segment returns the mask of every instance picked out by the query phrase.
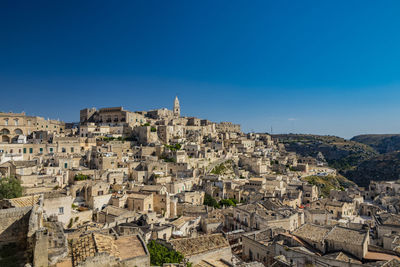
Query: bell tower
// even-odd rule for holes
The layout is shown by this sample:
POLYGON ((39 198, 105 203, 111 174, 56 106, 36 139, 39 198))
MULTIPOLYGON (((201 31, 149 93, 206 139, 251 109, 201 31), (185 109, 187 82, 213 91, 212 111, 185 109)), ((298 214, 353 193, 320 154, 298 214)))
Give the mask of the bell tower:
POLYGON ((180 104, 177 96, 176 96, 174 101, 174 105, 173 109, 174 117, 175 117, 179 118, 180 116, 180 104))

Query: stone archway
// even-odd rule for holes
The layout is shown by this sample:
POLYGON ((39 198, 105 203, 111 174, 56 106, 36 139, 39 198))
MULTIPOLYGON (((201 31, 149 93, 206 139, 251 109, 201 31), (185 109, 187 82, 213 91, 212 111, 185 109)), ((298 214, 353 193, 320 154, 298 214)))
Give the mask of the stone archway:
POLYGON ((5 143, 9 143, 10 141, 10 137, 6 135, 3 135, 1 139, 1 142, 5 143))

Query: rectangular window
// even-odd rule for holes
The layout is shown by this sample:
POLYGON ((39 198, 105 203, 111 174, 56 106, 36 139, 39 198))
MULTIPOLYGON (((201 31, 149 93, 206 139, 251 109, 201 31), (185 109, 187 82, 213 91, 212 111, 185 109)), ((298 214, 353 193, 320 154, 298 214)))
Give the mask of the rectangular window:
POLYGON ((64 167, 65 169, 68 168, 68 163, 64 163, 64 167))
POLYGON ((53 148, 50 148, 50 153, 54 152, 53 151, 53 148))
POLYGON ((29 153, 32 154, 33 152, 33 148, 29 148, 29 153))
POLYGON ((60 215, 64 214, 64 207, 60 207, 58 208, 59 212, 60 215))
POLYGON ((43 148, 38 149, 40 150, 40 153, 43 153, 43 148))
POLYGON ((75 152, 74 151, 74 148, 72 146, 71 148, 71 153, 75 152))
POLYGON ((26 154, 27 150, 26 148, 23 148, 23 153, 26 154))

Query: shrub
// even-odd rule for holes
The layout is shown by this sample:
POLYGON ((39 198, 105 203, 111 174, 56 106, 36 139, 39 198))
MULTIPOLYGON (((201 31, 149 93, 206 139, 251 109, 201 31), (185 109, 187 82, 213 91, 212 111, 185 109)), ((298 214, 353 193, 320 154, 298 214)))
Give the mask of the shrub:
POLYGON ((166 162, 170 162, 174 163, 177 161, 173 158, 170 158, 166 156, 161 156, 160 159, 162 159, 166 162))
POLYGON ((236 206, 237 201, 234 199, 223 199, 219 201, 219 205, 224 206, 236 206))
POLYGON ((8 199, 20 197, 22 196, 22 187, 20 182, 18 179, 11 177, 7 177, 5 178, 1 178, 0 181, 0 199, 8 199))
POLYGON ((80 174, 76 174, 74 178, 75 181, 81 181, 90 179, 91 178, 87 175, 80 174))
POLYGON ((181 149, 181 144, 177 143, 179 144, 171 145, 165 145, 165 147, 172 151, 176 151, 181 149))
POLYGON ((165 262, 166 263, 181 263, 184 258, 184 256, 180 253, 174 250, 168 248, 158 243, 153 240, 151 240, 147 245, 148 251, 149 249, 151 265, 154 266, 163 266, 165 262))
POLYGON ((215 166, 211 172, 212 173, 218 175, 222 174, 225 171, 226 167, 224 163, 222 163, 220 164, 216 166, 215 166))

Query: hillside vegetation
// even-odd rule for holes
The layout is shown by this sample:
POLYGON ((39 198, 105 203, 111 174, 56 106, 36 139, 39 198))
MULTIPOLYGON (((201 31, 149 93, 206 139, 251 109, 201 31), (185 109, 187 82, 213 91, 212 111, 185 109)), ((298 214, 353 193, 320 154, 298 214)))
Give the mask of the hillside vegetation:
POLYGON ((233 161, 232 160, 228 160, 215 166, 211 171, 212 174, 221 175, 234 175, 233 165, 233 161))
POLYGON ((367 145, 357 142, 334 136, 306 135, 308 134, 287 134, 285 135, 274 135, 273 137, 277 139, 284 144, 287 151, 292 151, 304 156, 316 157, 319 151, 321 152, 330 166, 337 169, 341 174, 345 174, 346 171, 354 169, 358 164, 379 154, 374 149, 367 145))
POLYGON ((346 177, 350 179, 356 183, 361 186, 368 186, 371 180, 378 181, 383 181, 398 180, 400 177, 400 152, 392 152, 379 155, 368 160, 361 162, 357 167, 350 171, 346 172, 346 177))
MULTIPOLYGON (((300 134, 288 134, 286 135, 274 135, 273 137, 277 139, 284 144, 287 151, 292 151, 298 153, 299 155, 316 157, 319 151, 321 152, 330 166, 337 169, 341 175, 361 186, 368 186, 370 181, 397 180, 400 178, 400 134, 362 135, 356 136, 349 140, 334 136, 327 136, 300 134)), ((322 183, 321 179, 309 178, 314 183, 322 183)), ((332 184, 329 182, 325 187, 330 188, 332 184)))
POLYGON ((344 190, 344 189, 355 185, 355 184, 344 177, 339 175, 340 176, 310 176, 303 178, 309 183, 315 185, 319 188, 320 192, 320 196, 321 195, 325 197, 328 197, 331 190, 335 189, 338 190, 344 190))
POLYGON ((400 151, 400 134, 372 134, 368 135, 359 135, 352 138, 351 140, 354 141, 368 145, 374 149, 378 152, 382 154, 396 151, 400 151))

